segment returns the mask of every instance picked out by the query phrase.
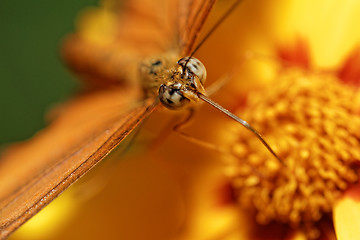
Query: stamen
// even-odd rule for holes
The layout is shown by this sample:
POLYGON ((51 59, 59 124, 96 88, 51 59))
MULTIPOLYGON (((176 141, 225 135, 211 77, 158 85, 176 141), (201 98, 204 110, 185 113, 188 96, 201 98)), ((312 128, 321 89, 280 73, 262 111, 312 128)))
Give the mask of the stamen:
POLYGON ((234 137, 229 144, 236 159, 229 159, 226 172, 230 176, 239 206, 250 207, 256 209, 256 219, 258 223, 266 224, 272 221, 282 222, 294 226, 310 226, 332 210, 334 203, 350 185, 358 181, 358 175, 354 165, 360 161, 360 124, 359 105, 354 103, 356 91, 330 76, 317 75, 305 76, 303 73, 292 71, 278 78, 276 83, 265 89, 249 94, 246 109, 242 112, 236 112, 250 122, 269 142, 281 159, 285 162, 285 166, 281 165, 267 153, 263 147, 256 143, 254 138, 237 127, 231 126, 231 133, 234 137))

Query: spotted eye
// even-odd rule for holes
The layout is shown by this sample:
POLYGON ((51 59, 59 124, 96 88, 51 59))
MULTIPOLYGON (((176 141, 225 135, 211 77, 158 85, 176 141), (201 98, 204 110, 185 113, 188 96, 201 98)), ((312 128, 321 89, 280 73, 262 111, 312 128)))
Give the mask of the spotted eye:
POLYGON ((162 103, 166 108, 171 109, 178 109, 184 106, 190 102, 190 100, 184 97, 178 85, 179 84, 174 84, 167 86, 163 84, 162 84, 159 89, 159 98, 162 103))
POLYGON ((197 76, 202 84, 204 84, 206 79, 207 74, 206 69, 202 62, 197 59, 193 57, 184 57, 178 61, 178 64, 183 67, 184 70, 185 68, 185 72, 187 71, 197 76))

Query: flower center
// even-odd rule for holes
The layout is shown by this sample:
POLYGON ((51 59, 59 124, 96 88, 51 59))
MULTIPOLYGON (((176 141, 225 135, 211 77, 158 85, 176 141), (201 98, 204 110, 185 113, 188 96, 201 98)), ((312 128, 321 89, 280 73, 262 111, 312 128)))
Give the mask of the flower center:
POLYGON ((360 161, 360 121, 358 96, 353 88, 343 85, 335 77, 320 75, 308 75, 290 70, 269 87, 249 94, 244 112, 238 114, 256 128, 270 144, 285 163, 284 166, 267 152, 266 148, 258 144, 258 139, 239 127, 231 127, 231 150, 235 158, 228 159, 226 173, 230 176, 235 193, 237 202, 246 207, 251 207, 256 210, 256 219, 258 223, 265 224, 273 220, 296 226, 317 221, 321 219, 323 215, 330 212, 336 200, 350 185, 359 179, 354 164, 360 161))

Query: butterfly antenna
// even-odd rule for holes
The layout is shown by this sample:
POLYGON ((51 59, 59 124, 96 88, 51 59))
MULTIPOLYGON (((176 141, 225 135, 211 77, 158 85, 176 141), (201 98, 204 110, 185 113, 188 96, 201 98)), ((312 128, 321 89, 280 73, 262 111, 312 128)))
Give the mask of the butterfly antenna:
POLYGON ((243 0, 236 0, 231 6, 222 16, 213 26, 210 30, 205 36, 199 43, 191 53, 185 64, 183 68, 184 71, 186 67, 191 58, 199 49, 204 43, 213 33, 230 15, 242 1, 243 0))
POLYGON ((230 7, 222 16, 213 26, 210 30, 205 36, 199 43, 191 53, 190 55, 190 59, 193 56, 204 43, 213 33, 224 21, 225 20, 229 17, 231 13, 235 10, 242 0, 236 0, 230 7))
POLYGON ((283 165, 285 165, 285 164, 282 160, 274 151, 261 135, 258 131, 254 129, 251 125, 244 120, 240 118, 209 98, 206 96, 200 93, 198 93, 198 97, 204 101, 205 102, 211 105, 234 120, 242 125, 253 133, 262 143, 275 158, 283 165))

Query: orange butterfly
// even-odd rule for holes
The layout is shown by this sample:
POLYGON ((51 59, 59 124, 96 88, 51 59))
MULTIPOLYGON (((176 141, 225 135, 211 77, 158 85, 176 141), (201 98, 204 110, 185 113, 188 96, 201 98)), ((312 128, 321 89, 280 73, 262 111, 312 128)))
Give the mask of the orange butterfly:
MULTIPOLYGON (((168 108, 176 109, 201 99, 222 111, 254 132, 276 158, 276 155, 258 133, 245 122, 215 103, 206 96, 203 84, 207 73, 201 62, 191 56, 202 28, 216 0, 129 0, 123 8, 123 14, 113 14, 119 18, 116 25, 108 33, 106 42, 91 41, 79 32, 68 37, 64 45, 63 54, 69 66, 94 89, 66 103, 57 113, 57 118, 44 130, 27 142, 12 147, 3 156, 0 163, 0 223, 1 239, 6 237, 50 202, 69 186, 92 168, 112 150, 145 118, 158 106, 158 99, 168 108), (143 88, 139 87, 141 81, 143 88)), ((241 1, 236 1, 232 8, 241 1)))

